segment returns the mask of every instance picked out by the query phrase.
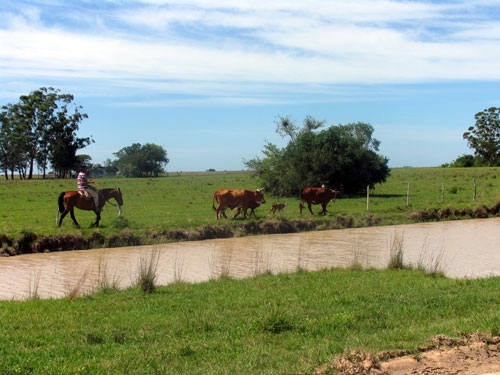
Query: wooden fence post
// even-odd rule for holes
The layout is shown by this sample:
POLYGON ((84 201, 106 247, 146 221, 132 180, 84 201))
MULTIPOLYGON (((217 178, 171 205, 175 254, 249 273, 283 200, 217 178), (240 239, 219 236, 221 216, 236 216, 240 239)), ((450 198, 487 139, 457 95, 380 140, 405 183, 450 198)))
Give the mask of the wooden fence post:
POLYGON ((369 191, 370 187, 371 186, 367 185, 367 212, 369 209, 369 191))
POLYGON ((407 201, 406 203, 408 208, 409 204, 410 190, 410 183, 408 183, 407 188, 407 201))

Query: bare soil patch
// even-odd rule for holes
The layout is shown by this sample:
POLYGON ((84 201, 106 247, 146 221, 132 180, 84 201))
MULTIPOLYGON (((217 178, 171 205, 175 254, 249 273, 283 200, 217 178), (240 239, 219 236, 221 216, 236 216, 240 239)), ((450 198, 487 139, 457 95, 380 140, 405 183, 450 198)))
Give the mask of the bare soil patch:
POLYGON ((459 338, 452 338, 441 335, 436 336, 431 340, 431 344, 425 347, 418 348, 419 353, 411 354, 404 352, 383 352, 376 355, 355 351, 317 369, 315 375, 337 374, 348 375, 360 374, 365 375, 477 375, 500 375, 500 337, 476 333, 459 338))

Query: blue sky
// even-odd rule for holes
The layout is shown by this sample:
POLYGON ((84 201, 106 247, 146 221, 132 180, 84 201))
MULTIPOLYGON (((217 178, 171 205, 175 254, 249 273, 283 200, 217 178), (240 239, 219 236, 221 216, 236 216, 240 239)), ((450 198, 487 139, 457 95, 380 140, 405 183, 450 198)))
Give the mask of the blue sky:
POLYGON ((89 116, 81 125, 79 136, 92 136, 96 142, 79 152, 91 155, 94 164, 115 158, 113 153, 134 143, 153 143, 166 148, 170 160, 167 171, 237 170, 245 168, 243 161, 262 156, 263 145, 269 141, 281 147, 288 143, 275 132, 277 116, 289 116, 299 127, 307 115, 332 125, 361 121, 373 124, 375 138, 381 141, 379 153, 389 158, 390 167, 415 166, 437 166, 473 152, 461 136, 474 122, 474 114, 486 108, 500 105, 500 0, 424 1, 372 0, 349 1, 319 0, 231 1, 217 0, 73 1, 51 0, 42 1, 4 0, 0 4, 0 104, 16 103, 20 96, 42 87, 53 87, 75 96, 75 101, 89 116))

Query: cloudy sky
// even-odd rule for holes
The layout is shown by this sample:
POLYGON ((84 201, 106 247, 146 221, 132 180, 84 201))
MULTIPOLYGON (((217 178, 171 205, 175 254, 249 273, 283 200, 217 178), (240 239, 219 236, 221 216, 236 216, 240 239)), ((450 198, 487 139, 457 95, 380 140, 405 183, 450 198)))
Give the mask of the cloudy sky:
POLYGON ((91 155, 94 163, 116 158, 113 153, 134 143, 153 143, 166 148, 170 160, 167 171, 232 170, 244 169, 244 161, 259 156, 266 141, 283 147, 288 141, 276 134, 277 116, 289 116, 299 127, 307 115, 334 125, 361 121, 372 124, 375 130, 374 137, 381 141, 380 153, 389 158, 389 166, 438 166, 471 152, 461 135, 474 123, 474 114, 486 108, 500 105, 500 0, 413 1, 385 0, 277 0, 271 1, 223 0, 121 1, 5 0, 0 3, 0 104, 16 103, 20 96, 43 87, 53 87, 74 95, 76 101, 90 117, 81 124, 79 136, 92 136, 96 142, 80 152, 91 155))

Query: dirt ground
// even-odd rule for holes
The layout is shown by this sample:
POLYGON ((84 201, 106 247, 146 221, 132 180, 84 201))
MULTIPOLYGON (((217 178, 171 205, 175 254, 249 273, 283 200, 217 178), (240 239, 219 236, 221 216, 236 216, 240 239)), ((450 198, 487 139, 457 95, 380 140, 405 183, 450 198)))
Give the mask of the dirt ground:
POLYGON ((479 334, 473 334, 466 337, 456 338, 451 338, 444 336, 437 336, 432 339, 430 346, 419 348, 419 354, 410 354, 402 352, 385 352, 375 355, 355 351, 316 370, 315 375, 335 374, 350 375, 358 374, 365 375, 475 375, 500 375, 500 337, 495 337, 479 334))

